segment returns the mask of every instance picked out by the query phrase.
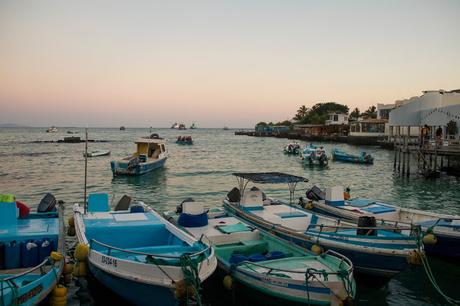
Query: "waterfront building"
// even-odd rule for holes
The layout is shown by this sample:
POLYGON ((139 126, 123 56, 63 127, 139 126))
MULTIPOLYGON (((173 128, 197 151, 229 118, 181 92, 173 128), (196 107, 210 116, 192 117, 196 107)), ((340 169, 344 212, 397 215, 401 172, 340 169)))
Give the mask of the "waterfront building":
POLYGON ((330 119, 326 120, 325 125, 348 125, 348 114, 346 114, 338 112, 334 112, 329 114, 329 118, 330 119))
POLYGON ((408 136, 418 137, 420 128, 426 125, 430 127, 429 132, 432 139, 434 139, 436 130, 440 127, 442 130, 442 139, 459 140, 460 112, 460 89, 448 91, 442 90, 435 90, 423 91, 423 95, 403 100, 396 101, 396 108, 389 113, 389 133, 390 137, 407 135, 408 136))
POLYGON ((356 121, 350 123, 350 131, 349 135, 356 137, 370 137, 383 138, 385 135, 385 126, 389 121, 386 119, 379 119, 373 118, 363 119, 361 118, 356 121))

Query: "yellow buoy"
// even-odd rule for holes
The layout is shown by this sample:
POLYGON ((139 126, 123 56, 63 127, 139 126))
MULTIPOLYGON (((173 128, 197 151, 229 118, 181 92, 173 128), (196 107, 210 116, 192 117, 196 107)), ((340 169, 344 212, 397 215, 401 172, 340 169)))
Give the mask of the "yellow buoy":
POLYGON ((77 262, 74 266, 73 275, 77 277, 85 277, 87 274, 87 263, 84 261, 80 262, 77 262))
POLYGON ((65 286, 61 285, 57 285, 53 290, 52 292, 52 296, 55 297, 66 297, 67 295, 67 288, 65 286))
POLYGON ((428 245, 433 245, 437 243, 437 237, 432 233, 427 233, 423 238, 422 240, 423 244, 428 245))
POLYGON ((67 296, 63 296, 59 297, 55 296, 52 296, 50 299, 50 306, 66 306, 67 304, 67 296))
POLYGON ((79 261, 84 261, 87 259, 89 251, 89 249, 88 245, 80 243, 76 246, 74 253, 74 258, 79 261))
POLYGON ((311 201, 307 203, 305 207, 306 209, 311 210, 314 208, 313 204, 311 201))
POLYGON ((76 227, 68 227, 67 231, 67 235, 71 237, 75 236, 76 233, 75 228, 76 227))
POLYGON ((74 221, 74 217, 72 216, 68 218, 68 224, 70 227, 74 227, 75 225, 74 221))
POLYGON ((58 261, 62 260, 64 258, 62 254, 58 252, 54 251, 52 251, 50 255, 50 256, 53 260, 58 261))
POLYGON ((232 289, 233 284, 233 280, 231 276, 230 275, 226 275, 223 279, 223 285, 225 289, 230 290, 232 289))
POLYGON ((194 295, 194 290, 192 285, 190 284, 187 286, 184 280, 182 280, 177 282, 176 283, 176 284, 174 292, 175 297, 179 300, 185 297, 186 289, 187 288, 189 297, 194 295))
POLYGON ((63 271, 64 276, 65 275, 67 275, 72 273, 74 268, 74 264, 70 263, 65 263, 63 271))
POLYGON ((323 248, 320 246, 316 244, 315 244, 311 247, 311 251, 317 255, 319 255, 323 253, 323 248))
POLYGON ((408 258, 408 262, 413 265, 421 265, 422 263, 422 261, 421 256, 425 256, 418 251, 416 250, 412 251, 414 252, 410 252, 410 254, 408 258))

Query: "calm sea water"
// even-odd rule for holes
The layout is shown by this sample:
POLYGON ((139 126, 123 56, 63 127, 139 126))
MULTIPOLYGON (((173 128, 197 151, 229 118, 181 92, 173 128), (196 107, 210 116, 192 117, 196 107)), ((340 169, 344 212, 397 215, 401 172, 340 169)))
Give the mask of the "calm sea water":
MULTIPOLYGON (((393 174, 393 152, 373 147, 360 147, 344 144, 323 143, 327 150, 338 147, 355 154, 364 150, 375 156, 375 165, 367 166, 333 162, 326 168, 303 166, 297 157, 284 155, 281 150, 288 140, 272 138, 258 138, 234 135, 234 131, 227 131, 216 129, 202 129, 182 131, 167 129, 152 129, 166 139, 170 155, 165 168, 140 177, 112 177, 109 161, 114 158, 124 157, 136 150, 133 142, 136 138, 148 135, 149 129, 128 129, 124 132, 117 129, 89 129, 89 138, 109 141, 101 143, 89 143, 89 150, 110 149, 113 155, 88 159, 88 192, 109 192, 116 202, 123 194, 127 194, 160 210, 172 209, 182 200, 190 196, 210 207, 220 205, 227 192, 237 184, 231 173, 241 171, 279 171, 306 177, 311 182, 298 186, 296 196, 304 195, 305 190, 315 184, 323 188, 334 185, 350 186, 353 196, 369 197, 403 206, 438 212, 460 214, 460 180, 453 177, 443 177, 437 180, 424 180, 413 175, 409 179, 393 174), (178 135, 193 135, 194 146, 181 146, 173 143, 178 135)), ((69 215, 72 203, 83 201, 84 171, 84 144, 32 143, 36 141, 57 140, 67 136, 66 131, 78 131, 83 138, 85 130, 77 128, 60 128, 58 133, 47 134, 43 128, 2 128, 0 132, 0 193, 12 193, 31 206, 35 206, 46 192, 51 192, 67 203, 69 215)), ((384 286, 369 286, 367 282, 358 283, 358 305, 445 305, 444 300, 434 291, 421 268, 402 273, 384 286)), ((431 259, 434 272, 441 287, 450 295, 459 299, 458 284, 460 277, 460 267, 457 263, 447 262, 437 259, 431 259)), ((288 200, 289 196, 287 186, 261 186, 271 196, 288 200)))

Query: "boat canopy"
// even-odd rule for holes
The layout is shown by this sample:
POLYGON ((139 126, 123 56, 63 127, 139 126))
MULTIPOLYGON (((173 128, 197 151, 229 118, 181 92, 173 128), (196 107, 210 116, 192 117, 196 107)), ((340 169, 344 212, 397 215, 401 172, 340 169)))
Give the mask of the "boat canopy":
POLYGON ((232 173, 237 179, 240 191, 241 198, 243 197, 244 191, 248 183, 250 182, 262 184, 272 184, 287 183, 289 188, 290 194, 290 203, 292 204, 297 183, 302 182, 308 182, 308 179, 302 177, 279 172, 263 172, 259 173, 232 173))

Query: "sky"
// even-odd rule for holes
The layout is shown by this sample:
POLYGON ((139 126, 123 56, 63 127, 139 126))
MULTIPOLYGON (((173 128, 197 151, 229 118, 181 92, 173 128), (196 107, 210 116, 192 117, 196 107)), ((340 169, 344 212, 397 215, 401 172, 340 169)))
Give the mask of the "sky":
POLYGON ((396 100, 422 94, 423 90, 460 88, 460 1, 389 0, 309 1, 278 0, 185 1, 46 1, 0 0, 0 123, 15 123, 33 126, 73 126, 112 127, 123 125, 129 127, 168 127, 175 122, 195 123, 200 127, 253 127, 258 121, 279 121, 292 118, 299 106, 333 101, 363 110, 378 103, 392 103, 396 100))

